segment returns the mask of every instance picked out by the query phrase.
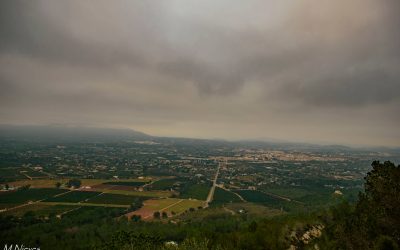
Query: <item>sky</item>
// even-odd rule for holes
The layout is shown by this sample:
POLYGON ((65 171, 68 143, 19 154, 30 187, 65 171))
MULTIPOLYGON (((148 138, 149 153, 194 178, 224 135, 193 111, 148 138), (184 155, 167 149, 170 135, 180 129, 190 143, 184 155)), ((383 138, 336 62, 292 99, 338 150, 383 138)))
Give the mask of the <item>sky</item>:
POLYGON ((162 0, 146 1, 138 0, 114 1, 104 0, 34 1, 6 0, 0 3, 0 124, 48 124, 121 128, 130 128, 153 135, 236 140, 245 139, 276 139, 288 141, 371 146, 400 146, 400 0, 245 0, 162 0))

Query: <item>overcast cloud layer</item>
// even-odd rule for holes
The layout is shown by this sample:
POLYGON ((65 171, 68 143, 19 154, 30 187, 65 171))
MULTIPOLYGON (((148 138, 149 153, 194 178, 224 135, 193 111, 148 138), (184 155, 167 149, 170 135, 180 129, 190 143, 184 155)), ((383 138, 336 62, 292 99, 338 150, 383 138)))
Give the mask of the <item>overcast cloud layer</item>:
POLYGON ((60 124, 131 128, 154 135, 211 138, 242 139, 257 139, 274 138, 292 141, 338 143, 346 144, 400 146, 400 0, 283 0, 237 1, 233 0, 103 1, 26 1, 6 0, 0 2, 0 123, 15 124, 60 124))

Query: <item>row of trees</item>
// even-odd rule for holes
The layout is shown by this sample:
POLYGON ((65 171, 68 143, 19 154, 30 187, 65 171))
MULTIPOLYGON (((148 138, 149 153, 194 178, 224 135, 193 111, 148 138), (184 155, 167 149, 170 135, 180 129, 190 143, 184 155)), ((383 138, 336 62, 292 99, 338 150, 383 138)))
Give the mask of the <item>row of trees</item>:
MULTIPOLYGON (((81 180, 77 179, 71 179, 66 183, 66 187, 71 188, 79 188, 81 185, 81 180)), ((64 185, 60 182, 56 182, 55 185, 56 188, 61 188, 62 185, 64 185)))
MULTIPOLYGON (((161 219, 161 218, 165 219, 168 218, 168 214, 165 211, 161 212, 157 211, 153 213, 153 217, 156 219, 161 219)), ((189 211, 189 212, 193 212, 197 210, 196 209, 191 207, 190 209, 189 207, 189 209, 185 211, 185 213, 189 211)), ((176 214, 173 210, 171 213, 172 215, 176 215, 176 214)), ((204 207, 199 206, 198 209, 202 209, 204 207)))
POLYGON ((160 219, 162 218, 164 219, 168 218, 168 214, 164 211, 161 213, 158 211, 157 211, 153 213, 153 217, 156 219, 160 219))

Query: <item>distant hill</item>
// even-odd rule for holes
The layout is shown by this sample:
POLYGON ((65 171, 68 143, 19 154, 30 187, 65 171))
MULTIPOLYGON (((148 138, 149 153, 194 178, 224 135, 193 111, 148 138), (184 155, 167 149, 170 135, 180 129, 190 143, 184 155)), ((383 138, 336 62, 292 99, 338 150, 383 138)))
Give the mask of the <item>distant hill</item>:
POLYGON ((313 152, 333 152, 337 153, 353 151, 374 152, 385 152, 393 154, 400 154, 400 148, 374 147, 352 147, 340 145, 323 145, 308 143, 300 143, 272 140, 250 140, 230 141, 218 139, 204 139, 173 137, 161 137, 149 135, 132 129, 121 129, 75 126, 49 125, 0 125, 0 139, 23 141, 42 142, 92 142, 113 142, 136 141, 154 141, 166 144, 172 144, 184 146, 189 145, 221 147, 243 147, 258 148, 274 150, 299 150, 313 152))
POLYGON ((55 126, 42 126, 8 125, 0 125, 0 138, 3 139, 30 141, 57 142, 102 142, 115 141, 138 140, 150 140, 152 137, 144 133, 129 129, 115 129, 107 128, 85 127, 55 126))

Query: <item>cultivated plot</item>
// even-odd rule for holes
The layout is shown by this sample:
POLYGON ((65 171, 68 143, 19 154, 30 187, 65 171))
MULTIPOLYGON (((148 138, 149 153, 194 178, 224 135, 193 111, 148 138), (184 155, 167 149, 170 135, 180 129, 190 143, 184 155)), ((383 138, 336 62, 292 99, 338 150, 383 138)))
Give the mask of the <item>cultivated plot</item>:
POLYGON ((3 192, 0 193, 0 209, 9 208, 19 205, 24 204, 29 202, 33 202, 45 199, 67 192, 67 190, 57 189, 45 188, 41 188, 43 189, 30 189, 13 191, 3 192))
POLYGON ((130 205, 135 202, 137 202, 140 200, 144 200, 145 198, 143 197, 126 195, 116 194, 102 193, 102 194, 89 198, 86 202, 86 203, 105 204, 109 204, 126 205, 130 205))
POLYGON ((84 191, 71 191, 73 192, 69 192, 63 195, 58 196, 47 199, 46 202, 66 202, 75 203, 87 201, 89 199, 93 197, 102 194, 98 192, 84 191))

